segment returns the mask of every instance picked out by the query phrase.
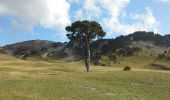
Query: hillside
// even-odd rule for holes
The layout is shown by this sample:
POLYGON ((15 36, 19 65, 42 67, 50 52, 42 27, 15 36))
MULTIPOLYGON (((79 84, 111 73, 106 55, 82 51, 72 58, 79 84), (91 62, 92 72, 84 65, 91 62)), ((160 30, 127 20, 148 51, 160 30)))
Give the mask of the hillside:
POLYGON ((139 44, 143 43, 144 46, 153 47, 153 49, 160 48, 160 51, 162 47, 162 50, 169 49, 170 47, 170 35, 166 35, 164 36, 157 34, 156 34, 152 32, 138 31, 139 32, 135 32, 131 34, 123 36, 124 35, 114 38, 116 39, 106 39, 98 40, 92 43, 92 50, 94 47, 94 49, 98 48, 97 49, 104 53, 106 53, 111 50, 125 47, 136 42, 141 43, 139 44))
POLYGON ((91 49, 92 53, 91 57, 92 59, 91 70, 92 72, 86 73, 84 63, 81 59, 82 50, 78 42, 72 41, 68 43, 58 43, 50 41, 39 40, 35 40, 27 41, 5 46, 2 48, 0 48, 0 100, 57 100, 55 99, 64 100, 123 100, 169 100, 170 96, 169 92, 170 88, 170 65, 169 57, 170 53, 168 46, 162 46, 158 45, 152 41, 147 41, 141 40, 137 41, 132 39, 132 36, 121 36, 114 39, 104 39, 91 42, 91 49), (125 66, 129 66, 131 69, 131 71, 123 71, 125 66), (23 56, 21 55, 27 55, 26 59, 17 59, 23 56), (98 64, 95 64, 95 60, 98 60, 98 64), (116 56, 116 60, 112 59, 116 56), (137 49, 138 51, 133 51, 137 49))
POLYGON ((10 56, 10 52, 5 49, 0 47, 0 54, 9 54, 10 56))
MULTIPOLYGON (((78 41, 71 41, 67 43, 54 42, 50 41, 42 40, 29 40, 31 41, 26 41, 18 43, 5 46, 3 48, 8 51, 14 56, 23 59, 27 59, 25 58, 34 56, 45 59, 51 58, 54 59, 63 59, 71 61, 80 60, 82 59, 83 50, 79 47, 81 47, 78 41)), ((140 32, 135 32, 131 34, 125 36, 121 36, 117 37, 114 39, 101 39, 96 41, 92 41, 91 44, 91 55, 92 61, 96 59, 96 55, 102 56, 103 55, 107 55, 111 52, 115 52, 120 49, 128 49, 127 47, 131 46, 132 47, 137 47, 142 49, 146 47, 160 52, 165 50, 169 50, 170 48, 170 35, 168 35, 162 36, 158 34, 154 34, 153 32, 149 32, 139 31, 140 32)))
POLYGON ((138 31, 139 32, 135 32, 132 34, 128 35, 128 37, 129 37, 134 41, 147 41, 151 42, 155 45, 163 47, 170 47, 170 35, 166 35, 162 36, 163 35, 156 34, 152 32, 138 31))
POLYGON ((99 100, 104 99, 109 100, 113 100, 113 98, 116 100, 134 100, 169 100, 170 94, 169 95, 170 85, 170 73, 167 71, 158 71, 154 70, 142 69, 137 66, 130 71, 123 71, 122 72, 123 68, 113 66, 113 67, 92 66, 92 72, 89 73, 85 72, 84 65, 80 62, 67 62, 60 60, 53 62, 49 62, 38 60, 34 61, 33 59, 27 60, 26 61, 17 59, 8 55, 0 54, 0 99, 3 100, 56 100, 56 98, 62 100, 80 100, 78 99, 85 100, 99 100))
POLYGON ((65 45, 64 43, 56 42, 49 41, 45 40, 29 40, 31 41, 26 41, 22 42, 9 45, 4 46, 3 48, 9 51, 13 56, 17 57, 21 58, 19 57, 35 56, 41 56, 42 54, 47 52, 52 49, 62 49, 65 45))

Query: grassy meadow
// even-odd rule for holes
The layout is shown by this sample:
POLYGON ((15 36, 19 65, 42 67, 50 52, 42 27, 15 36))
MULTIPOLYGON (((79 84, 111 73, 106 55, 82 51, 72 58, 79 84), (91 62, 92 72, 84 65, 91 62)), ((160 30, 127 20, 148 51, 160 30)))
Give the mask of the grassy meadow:
MULTIPOLYGON (((0 54, 0 100, 170 100, 170 72, 162 70, 150 69, 144 66, 148 65, 152 62, 150 58, 149 60, 149 55, 140 56, 141 54, 138 56, 134 56, 127 58, 121 60, 118 64, 114 64, 108 67, 98 66, 92 66, 92 72, 86 72, 84 66, 82 62, 67 62, 63 60, 51 61, 42 61, 34 59, 30 59, 25 61, 14 58, 6 55, 0 54), (132 71, 123 71, 123 66, 128 65, 132 67, 132 71)), ((169 62, 160 61, 159 63, 165 64, 169 65, 169 62)), ((141 52, 145 54, 145 51, 141 52)))

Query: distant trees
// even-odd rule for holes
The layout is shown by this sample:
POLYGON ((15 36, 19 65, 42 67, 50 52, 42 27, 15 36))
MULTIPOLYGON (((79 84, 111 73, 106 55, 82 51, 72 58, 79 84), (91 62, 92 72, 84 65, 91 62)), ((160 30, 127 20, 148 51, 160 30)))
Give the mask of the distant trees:
POLYGON ((87 72, 88 71, 90 70, 90 44, 93 39, 98 39, 104 37, 106 33, 104 32, 102 27, 98 22, 94 21, 91 21, 85 20, 83 21, 78 21, 74 22, 69 26, 68 26, 65 28, 68 33, 67 35, 66 35, 68 39, 72 41, 76 41, 80 42, 81 47, 84 53, 84 58, 87 72))
POLYGON ((108 56, 109 59, 115 63, 116 63, 117 58, 116 54, 112 53, 109 53, 108 56))
POLYGON ((142 49, 138 47, 134 47, 132 48, 134 53, 135 51, 137 54, 137 56, 139 52, 143 50, 142 49))
POLYGON ((142 52, 142 49, 138 47, 123 47, 125 48, 121 48, 116 50, 116 54, 120 57, 121 56, 130 56, 136 54, 134 53, 138 54, 141 50, 142 52))
POLYGON ((157 59, 161 59, 170 60, 170 49, 169 51, 165 50, 164 52, 158 55, 157 59))
POLYGON ((98 65, 99 63, 100 58, 101 60, 101 54, 97 52, 96 53, 92 53, 92 56, 91 57, 94 63, 94 65, 98 65))
POLYGON ((119 57, 119 59, 121 55, 125 55, 126 51, 125 49, 119 49, 115 51, 117 52, 116 53, 119 57))
POLYGON ((133 32, 135 33, 129 35, 129 36, 134 38, 132 39, 135 41, 145 41, 150 40, 150 41, 154 40, 155 36, 156 35, 152 32, 138 31, 137 32, 133 32))
POLYGON ((118 55, 119 59, 122 55, 123 57, 126 56, 131 56, 135 54, 135 53, 138 54, 141 50, 142 52, 142 49, 138 47, 122 47, 124 48, 119 48, 108 53, 108 58, 113 61, 116 62, 117 58, 118 55))
POLYGON ((131 44, 132 41, 131 40, 128 36, 124 36, 122 35, 114 39, 115 40, 111 42, 114 42, 112 43, 113 45, 113 49, 115 49, 125 47, 130 44, 131 44))
POLYGON ((143 41, 147 41, 151 42, 156 45, 161 46, 169 47, 170 45, 170 35, 166 35, 164 36, 157 34, 156 34, 153 32, 140 31, 136 31, 138 32, 135 32, 127 36, 130 38, 134 41, 138 41, 136 42, 143 41))

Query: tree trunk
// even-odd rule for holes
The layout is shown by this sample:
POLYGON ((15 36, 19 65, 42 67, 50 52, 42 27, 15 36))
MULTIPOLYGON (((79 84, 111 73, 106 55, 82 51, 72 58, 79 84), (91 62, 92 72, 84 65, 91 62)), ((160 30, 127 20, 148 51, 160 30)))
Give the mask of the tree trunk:
POLYGON ((88 50, 87 54, 88 52, 87 57, 87 65, 86 66, 87 72, 90 71, 90 50, 88 50))
POLYGON ((91 71, 90 70, 90 47, 88 42, 86 42, 86 52, 85 63, 87 72, 91 71))

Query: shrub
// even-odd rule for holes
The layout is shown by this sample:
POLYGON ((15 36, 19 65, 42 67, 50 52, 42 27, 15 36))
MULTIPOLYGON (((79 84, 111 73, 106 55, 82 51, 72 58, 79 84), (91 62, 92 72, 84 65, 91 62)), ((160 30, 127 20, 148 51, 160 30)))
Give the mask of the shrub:
POLYGON ((131 67, 127 66, 125 66, 123 70, 126 71, 130 71, 131 69, 131 67))
POLYGON ((101 66, 106 66, 106 64, 101 64, 101 66))

